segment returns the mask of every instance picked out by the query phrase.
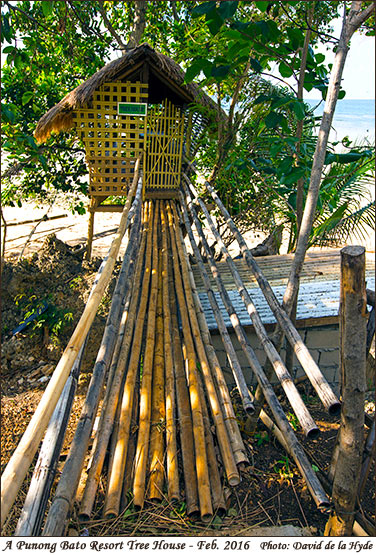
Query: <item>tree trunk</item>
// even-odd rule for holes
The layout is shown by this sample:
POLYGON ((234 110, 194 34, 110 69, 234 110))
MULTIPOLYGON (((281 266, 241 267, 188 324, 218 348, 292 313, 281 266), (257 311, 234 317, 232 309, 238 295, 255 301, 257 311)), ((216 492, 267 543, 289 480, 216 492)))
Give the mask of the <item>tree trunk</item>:
POLYGON ((325 530, 325 536, 348 536, 352 533, 355 511, 355 507, 360 478, 364 437, 364 407, 366 352, 366 324, 367 318, 365 280, 365 248, 358 246, 350 246, 341 250, 341 290, 340 323, 340 356, 343 404, 341 414, 341 424, 339 435, 337 460, 335 466, 332 496, 336 512, 330 517, 325 530))
POLYGON ((288 282, 284 297, 284 305, 288 314, 290 314, 294 300, 298 293, 300 274, 307 249, 316 209, 320 186, 322 170, 324 165, 327 143, 340 88, 341 80, 346 59, 349 48, 349 41, 354 33, 371 14, 374 9, 373 3, 361 11, 361 1, 353 1, 349 13, 344 15, 343 24, 333 66, 323 115, 314 156, 309 187, 295 254, 291 268, 288 282))
POLYGON ((143 33, 145 28, 146 20, 147 2, 144 0, 135 0, 135 13, 133 23, 133 27, 131 32, 129 38, 126 48, 130 49, 134 48, 139 45, 143 33))

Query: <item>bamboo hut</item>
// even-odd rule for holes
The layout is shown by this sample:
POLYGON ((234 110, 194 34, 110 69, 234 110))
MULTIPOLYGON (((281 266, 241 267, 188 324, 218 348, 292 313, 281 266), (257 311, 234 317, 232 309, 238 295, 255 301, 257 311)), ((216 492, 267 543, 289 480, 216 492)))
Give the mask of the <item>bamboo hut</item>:
POLYGON ((121 57, 109 63, 68 94, 42 117, 38 123, 34 134, 38 142, 46 141, 50 135, 75 128, 78 137, 84 144, 89 175, 90 214, 88 237, 88 257, 90 257, 94 222, 94 213, 102 211, 110 212, 123 210, 121 205, 104 203, 107 198, 126 196, 133 178, 136 159, 143 156, 142 168, 144 179, 143 199, 166 199, 177 197, 181 170, 183 153, 189 156, 193 153, 198 139, 216 110, 216 104, 194 83, 184 84, 184 71, 170 58, 153 50, 147 43, 131 50, 121 57))

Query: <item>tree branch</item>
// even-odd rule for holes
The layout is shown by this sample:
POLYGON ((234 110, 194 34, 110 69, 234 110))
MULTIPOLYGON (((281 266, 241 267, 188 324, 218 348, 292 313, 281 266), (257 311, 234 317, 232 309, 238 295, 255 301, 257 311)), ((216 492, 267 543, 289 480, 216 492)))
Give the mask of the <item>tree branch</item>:
POLYGON ((107 16, 106 12, 101 0, 100 0, 98 9, 100 13, 101 14, 105 25, 107 29, 114 39, 115 39, 119 46, 123 54, 125 54, 127 47, 119 35, 113 27, 107 16))
POLYGON ((132 30, 126 47, 128 49, 134 48, 139 45, 141 38, 145 28, 146 21, 145 16, 147 9, 147 4, 146 0, 135 0, 135 13, 132 30))

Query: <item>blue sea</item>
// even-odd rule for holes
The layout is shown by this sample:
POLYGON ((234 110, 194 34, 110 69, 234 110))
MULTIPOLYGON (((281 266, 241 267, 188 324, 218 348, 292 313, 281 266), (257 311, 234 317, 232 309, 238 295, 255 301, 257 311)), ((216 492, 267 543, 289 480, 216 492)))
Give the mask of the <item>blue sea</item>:
MULTIPOLYGON (((343 137, 348 136, 350 140, 359 143, 365 140, 373 144, 375 140, 375 100, 361 99, 342 99, 337 102, 330 138, 331 141, 341 140, 343 137)), ((316 115, 322 115, 324 107, 324 101, 314 110, 316 115)), ((306 103, 313 107, 317 106, 319 100, 305 100, 306 103)))

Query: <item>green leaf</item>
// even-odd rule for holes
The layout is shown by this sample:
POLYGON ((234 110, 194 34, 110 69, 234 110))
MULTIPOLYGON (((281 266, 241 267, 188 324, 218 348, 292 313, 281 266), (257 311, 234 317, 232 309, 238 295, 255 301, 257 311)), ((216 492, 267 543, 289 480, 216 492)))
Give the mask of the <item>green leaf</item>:
POLYGON ((8 122, 12 124, 14 124, 15 120, 15 113, 9 108, 3 104, 1 107, 1 111, 3 119, 8 122))
POLYGON ((265 121, 265 123, 266 127, 271 128, 275 128, 280 125, 281 125, 282 120, 284 119, 282 115, 276 112, 272 111, 266 116, 265 121))
POLYGON ((205 19, 210 32, 213 36, 215 36, 223 25, 224 21, 216 9, 213 9, 213 10, 206 14, 205 19))
POLYGON ((339 100, 343 99, 346 95, 346 91, 342 90, 340 92, 339 90, 338 98, 339 100))
POLYGON ((215 8, 217 2, 213 1, 209 1, 198 5, 194 7, 191 13, 192 17, 195 18, 200 17, 208 13, 215 8))
POLYGON ((263 36, 267 39, 270 37, 269 28, 269 27, 266 21, 262 20, 257 22, 256 22, 255 26, 263 36))
POLYGON ((187 70, 185 75, 184 82, 187 83, 191 82, 199 73, 205 69, 211 68, 212 64, 208 60, 201 58, 197 58, 193 63, 187 70))
POLYGON ((303 120, 305 116, 305 112, 304 103, 301 101, 296 101, 291 104, 292 109, 294 112, 298 120, 303 120))
POLYGON ((291 45, 294 50, 296 50, 301 46, 303 45, 304 41, 304 34, 301 30, 294 28, 288 28, 287 31, 287 35, 290 41, 291 45))
POLYGON ((300 178, 304 176, 306 171, 306 168, 302 167, 296 167, 288 174, 284 176, 281 180, 281 183, 288 185, 290 185, 297 182, 300 178))
POLYGON ((250 58, 250 64, 252 68, 256 73, 260 73, 262 70, 263 69, 260 63, 257 59, 254 58, 250 58))
POLYGON ((211 75, 217 79, 217 80, 221 80, 227 76, 230 70, 231 65, 221 65, 217 66, 214 66, 211 71, 211 75))
POLYGON ((227 19, 232 17, 236 11, 238 6, 238 1, 221 1, 219 6, 217 10, 219 15, 223 19, 227 19))
POLYGON ((267 9, 270 2, 266 1, 255 1, 255 4, 258 9, 263 13, 265 13, 267 9))
POLYGON ((23 93, 22 98, 22 105, 26 105, 33 97, 34 95, 33 91, 27 91, 23 93))
POLYGON ((52 13, 53 9, 53 2, 51 1, 43 1, 41 2, 42 6, 42 9, 43 13, 46 18, 52 13))
POLYGON ((353 152, 355 151, 343 154, 327 153, 325 159, 324 164, 327 165, 331 164, 334 162, 345 164, 354 162, 364 158, 368 158, 369 156, 367 152, 353 152))
POLYGON ((287 65, 283 62, 282 61, 279 65, 279 71, 282 77, 287 78, 291 77, 293 73, 292 69, 287 65))
POLYGON ((321 53, 317 53, 315 56, 315 57, 317 64, 318 64, 322 63, 325 59, 325 55, 321 53))
POLYGON ((2 50, 2 53, 12 53, 18 50, 13 46, 8 46, 6 47, 2 50))

